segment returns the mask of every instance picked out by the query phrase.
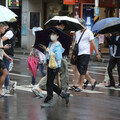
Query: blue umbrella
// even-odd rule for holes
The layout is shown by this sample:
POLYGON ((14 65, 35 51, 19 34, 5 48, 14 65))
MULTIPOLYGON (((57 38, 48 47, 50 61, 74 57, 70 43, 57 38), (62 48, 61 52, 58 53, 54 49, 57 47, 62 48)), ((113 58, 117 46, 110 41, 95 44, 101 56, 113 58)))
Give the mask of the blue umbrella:
POLYGON ((118 20, 117 20, 113 22, 111 22, 105 25, 99 32, 101 34, 110 33, 118 31, 120 31, 120 19, 118 20))
POLYGON ((110 18, 106 18, 99 21, 93 26, 92 31, 93 33, 97 34, 103 27, 105 25, 111 22, 118 20, 120 18, 114 17, 108 17, 110 18))

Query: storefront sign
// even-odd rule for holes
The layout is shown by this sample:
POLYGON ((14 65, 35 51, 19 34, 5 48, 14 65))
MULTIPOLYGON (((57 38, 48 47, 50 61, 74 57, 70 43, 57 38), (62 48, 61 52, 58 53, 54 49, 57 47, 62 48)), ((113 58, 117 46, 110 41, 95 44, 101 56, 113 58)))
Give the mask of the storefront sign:
POLYGON ((63 4, 66 5, 74 5, 75 4, 75 0, 63 0, 63 4))
POLYGON ((83 11, 82 15, 84 20, 85 20, 85 24, 86 28, 90 29, 90 31, 93 26, 94 22, 94 5, 90 4, 83 4, 83 8, 82 11, 83 11))
POLYGON ((19 7, 20 0, 9 0, 8 3, 8 7, 19 7))
POLYGON ((99 7, 110 8, 117 8, 118 6, 118 0, 99 0, 99 7))

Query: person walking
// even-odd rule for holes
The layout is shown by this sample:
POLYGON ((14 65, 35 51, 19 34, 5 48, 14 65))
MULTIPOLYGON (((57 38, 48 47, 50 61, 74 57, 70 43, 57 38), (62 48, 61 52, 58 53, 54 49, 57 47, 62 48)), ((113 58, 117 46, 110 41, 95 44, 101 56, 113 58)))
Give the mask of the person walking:
MULTIPOLYGON (((30 53, 31 58, 32 56, 36 58, 38 58, 37 68, 38 68, 43 77, 47 75, 46 74, 44 70, 45 56, 42 52, 37 49, 33 47, 33 46, 32 44, 32 49, 30 53)), ((32 80, 31 84, 26 87, 33 88, 34 84, 35 86, 36 80, 34 79, 36 79, 32 74, 32 80)))
MULTIPOLYGON (((81 39, 78 46, 79 46, 79 50, 77 58, 77 67, 80 74, 79 85, 79 87, 75 89, 75 92, 81 92, 82 90, 82 88, 85 77, 87 70, 88 65, 90 57, 90 45, 91 43, 96 53, 96 56, 98 60, 101 58, 96 47, 94 40, 94 36, 92 32, 88 29, 85 28, 85 23, 84 19, 80 18, 78 18, 78 20, 84 27, 84 28, 76 32, 76 40, 77 44, 81 36, 81 39)), ((93 89, 94 88, 96 84, 96 80, 93 85, 93 89)))
MULTIPOLYGON (((68 57, 66 56, 69 56, 64 54, 62 55, 61 66, 59 70, 60 75, 61 89, 65 91, 65 93, 68 89, 69 83, 69 78, 68 65, 67 59, 68 57)), ((58 22, 56 26, 55 27, 63 31, 64 31, 65 25, 67 25, 63 22, 58 22)))
POLYGON ((117 65, 118 75, 118 80, 119 82, 117 88, 120 88, 120 32, 118 31, 116 32, 115 32, 111 34, 110 35, 110 36, 105 39, 107 40, 108 44, 112 46, 111 49, 112 53, 111 51, 111 54, 108 67, 108 73, 110 80, 110 84, 107 86, 105 87, 116 87, 115 82, 112 71, 113 71, 113 70, 115 66, 116 65, 117 65))
MULTIPOLYGON (((7 68, 6 67, 3 61, 3 56, 5 56, 11 63, 12 61, 12 60, 4 51, 4 49, 9 49, 10 48, 8 44, 6 44, 3 48, 3 42, 0 36, 0 72, 2 73, 0 77, 0 96, 4 96, 5 94, 2 90, 2 85, 3 85, 6 78, 8 74, 7 68)), ((5 30, 3 24, 0 23, 0 35, 4 33, 5 30)))
POLYGON ((50 107, 54 106, 52 104, 53 95, 53 91, 57 93, 60 96, 66 100, 66 104, 70 103, 69 102, 69 99, 70 93, 67 93, 63 91, 56 85, 54 83, 55 76, 58 74, 59 70, 59 69, 61 66, 62 52, 63 54, 64 50, 61 45, 59 41, 57 39, 59 38, 59 34, 58 34, 57 30, 50 29, 50 38, 52 42, 50 42, 48 48, 44 47, 46 46, 40 47, 46 51, 46 58, 48 62, 47 75, 47 86, 46 84, 47 90, 47 96, 44 101, 44 103, 40 106, 43 108, 50 107), (57 62, 56 68, 52 69, 54 68, 50 68, 50 63, 49 63, 51 59, 53 59, 53 55, 55 58, 56 64, 57 62), (52 58, 51 57, 52 55, 52 58))
MULTIPOLYGON (((14 53, 13 43, 14 41, 14 36, 13 32, 9 29, 8 25, 4 23, 5 24, 2 24, 3 29, 5 29, 4 34, 3 32, 1 37, 3 42, 3 45, 9 44, 11 47, 8 49, 4 50, 6 54, 10 57, 12 58, 10 59, 13 59, 14 53)), ((9 75, 9 68, 10 62, 6 57, 5 55, 3 58, 3 60, 8 71, 8 75, 5 80, 5 84, 3 85, 5 85, 6 93, 9 93, 10 88, 9 83, 9 78, 10 80, 9 75)))

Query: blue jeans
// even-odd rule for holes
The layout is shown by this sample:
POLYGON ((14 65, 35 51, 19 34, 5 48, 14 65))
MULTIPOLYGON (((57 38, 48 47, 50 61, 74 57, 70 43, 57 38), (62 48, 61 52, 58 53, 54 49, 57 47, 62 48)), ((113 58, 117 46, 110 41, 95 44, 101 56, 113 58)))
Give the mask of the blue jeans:
MULTIPOLYGON (((44 65, 42 64, 38 64, 38 68, 42 75, 43 76, 47 75, 46 74, 44 70, 44 65)), ((33 75, 32 77, 32 83, 31 84, 35 85, 35 79, 33 75)))
MULTIPOLYGON (((8 74, 9 72, 9 67, 10 63, 8 59, 5 57, 4 56, 3 60, 5 64, 8 71, 8 74)), ((5 83, 4 84, 6 88, 9 87, 9 74, 8 75, 5 80, 5 83)), ((14 57, 12 56, 8 56, 12 58, 14 57)))
POLYGON ((42 75, 43 76, 47 75, 46 74, 44 70, 44 65, 42 64, 38 64, 38 68, 42 75))

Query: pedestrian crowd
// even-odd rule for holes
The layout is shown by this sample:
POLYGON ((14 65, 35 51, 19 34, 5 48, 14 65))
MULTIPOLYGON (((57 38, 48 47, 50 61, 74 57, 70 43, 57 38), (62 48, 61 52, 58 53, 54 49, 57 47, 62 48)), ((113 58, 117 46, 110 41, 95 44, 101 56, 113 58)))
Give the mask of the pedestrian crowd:
MULTIPOLYGON (((44 108, 53 106, 53 92, 57 93, 61 98, 65 100, 66 104, 70 103, 69 102, 70 92, 68 92, 68 90, 70 91, 81 92, 82 90, 87 88, 89 81, 91 85, 91 90, 94 90, 96 86, 97 82, 94 78, 92 78, 87 70, 90 58, 90 46, 91 44, 96 54, 96 57, 99 61, 101 58, 94 41, 94 36, 91 30, 87 29, 85 26, 85 20, 81 18, 78 18, 78 21, 82 24, 83 28, 82 29, 72 33, 73 38, 72 43, 70 47, 71 51, 69 55, 64 54, 65 50, 59 40, 58 40, 60 36, 59 31, 64 31, 66 24, 62 22, 58 22, 55 27, 56 29, 51 28, 50 30, 49 28, 49 33, 50 41, 48 47, 44 45, 40 44, 39 46, 44 52, 41 51, 32 45, 30 54, 29 58, 36 58, 37 60, 37 64, 35 69, 37 69, 38 68, 42 76, 42 79, 40 79, 39 83, 36 84, 36 74, 31 76, 31 84, 27 87, 32 87, 32 92, 37 96, 41 98, 43 98, 42 90, 46 88, 47 94, 43 104, 40 106, 44 108), (70 55, 70 63, 72 66, 73 71, 74 75, 74 82, 73 86, 69 86, 68 59, 70 55), (78 45, 78 52, 76 56, 75 52, 75 46, 76 42, 78 45), (45 72, 44 64, 48 65, 47 66, 47 72, 45 72), (56 83, 55 81, 56 78, 56 83)), ((0 96, 4 96, 5 94, 10 92, 11 88, 14 89, 14 88, 17 83, 14 81, 10 81, 9 75, 9 71, 10 63, 13 62, 14 52, 14 44, 13 46, 14 39, 14 35, 6 23, 0 23, 0 77, 0 96), (3 87, 4 84, 4 89, 3 87)), ((115 87, 120 88, 120 51, 119 53, 120 45, 120 32, 115 32, 113 33, 105 34, 106 39, 109 44, 110 54, 110 58, 107 69, 106 70, 105 80, 100 84, 104 85, 103 84, 107 87, 115 87), (115 85, 115 82, 112 71, 115 68, 116 64, 118 69, 119 81, 118 86, 115 85)))

